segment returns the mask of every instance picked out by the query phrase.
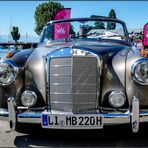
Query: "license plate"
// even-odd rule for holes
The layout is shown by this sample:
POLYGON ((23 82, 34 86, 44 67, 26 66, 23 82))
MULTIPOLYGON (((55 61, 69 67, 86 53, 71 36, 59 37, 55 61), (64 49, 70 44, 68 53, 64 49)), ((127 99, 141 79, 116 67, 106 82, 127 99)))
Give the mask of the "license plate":
POLYGON ((81 129, 82 128, 86 129, 89 128, 103 128, 103 117, 100 115, 93 114, 81 115, 57 115, 47 114, 43 114, 42 117, 42 126, 46 128, 75 128, 81 129))

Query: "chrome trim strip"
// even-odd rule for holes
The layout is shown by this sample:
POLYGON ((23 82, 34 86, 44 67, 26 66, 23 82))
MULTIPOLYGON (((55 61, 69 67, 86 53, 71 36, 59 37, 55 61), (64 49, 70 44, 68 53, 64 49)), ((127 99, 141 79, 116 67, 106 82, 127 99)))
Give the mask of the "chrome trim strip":
POLYGON ((140 112, 140 117, 139 118, 140 122, 148 122, 148 112, 142 112, 144 111, 140 112))
POLYGON ((52 92, 49 94, 60 95, 58 94, 63 95, 67 94, 65 95, 77 94, 81 94, 79 95, 84 94, 97 94, 95 93, 60 93, 56 92, 52 92))
POLYGON ((21 123, 31 123, 40 124, 41 122, 41 120, 42 112, 26 112, 22 113, 19 113, 17 116, 17 121, 21 123))
POLYGON ((103 114, 103 115, 105 119, 104 120, 104 124, 107 125, 114 125, 125 124, 130 123, 130 114, 103 114))
MULTIPOLYGON (((75 114, 68 112, 70 113, 61 112, 57 111, 59 112, 54 111, 50 112, 27 112, 27 111, 23 113, 19 113, 17 116, 17 121, 21 123, 41 123, 41 118, 43 113, 46 113, 54 115, 54 114, 56 115, 58 114, 59 116, 64 114, 68 115, 67 114, 73 115, 75 114)), ((104 123, 105 125, 109 125, 116 124, 114 125, 121 124, 130 123, 130 114, 116 114, 113 113, 109 114, 100 114, 103 115, 104 119, 104 123)))
MULTIPOLYGON (((114 124, 115 125, 117 124, 130 123, 130 114, 126 113, 128 114, 121 113, 119 114, 111 113, 109 114, 102 114, 104 117, 104 124, 106 125, 110 125, 114 124)), ((43 112, 41 111, 35 112, 32 111, 28 112, 30 111, 26 111, 22 113, 18 113, 17 116, 17 121, 21 123, 39 123, 40 125, 41 121, 41 117, 43 112)), ((62 114, 69 114, 74 115, 74 114, 70 112, 65 112, 67 113, 63 112, 57 111, 53 111, 49 113, 54 114, 59 114, 59 116, 62 114)), ((141 122, 145 121, 144 119, 147 118, 148 120, 148 113, 148 112, 144 112, 144 114, 142 111, 141 116, 141 122)), ((6 114, 1 114, 3 112, 0 112, 0 116, 1 117, 3 116, 1 115, 7 115, 7 121, 8 119, 8 114, 9 114, 7 109, 4 109, 4 110, 6 114)), ((1 118, 0 119, 1 120, 3 120, 3 118, 1 118)), ((2 108, 1 110, 3 110, 2 108)), ((147 119, 147 123, 148 121, 147 119)))
MULTIPOLYGON (((71 104, 71 102, 65 102, 55 101, 51 101, 51 103, 53 103, 58 104, 56 103, 65 104, 71 104)), ((87 103, 91 104, 94 104, 96 102, 79 102, 75 103, 72 104, 89 104, 87 103)))
MULTIPOLYGON (((69 87, 71 87, 71 91, 73 92, 73 75, 72 77, 73 72, 73 68, 74 64, 73 65, 74 61, 73 50, 73 46, 72 48, 71 52, 72 50, 71 61, 71 70, 70 68, 71 76, 71 81, 70 79, 71 83, 70 82, 71 86, 69 87)), ((72 112, 74 109, 74 101, 73 97, 74 99, 73 94, 71 92, 72 100, 72 106, 71 104, 72 108, 72 112)))
POLYGON ((93 55, 95 58, 96 56, 97 62, 97 66, 96 64, 97 68, 97 72, 99 73, 96 74, 98 81, 98 83, 96 83, 96 87, 97 85, 96 90, 97 88, 96 93, 97 91, 96 98, 96 109, 99 108, 99 103, 100 99, 99 101, 100 91, 100 81, 102 73, 102 68, 103 68, 102 64, 103 66, 103 61, 102 56, 97 55, 93 53, 90 54, 93 55))
MULTIPOLYGON (((66 85, 72 86, 68 83, 52 83, 49 85, 55 85, 55 86, 59 85, 68 86, 66 85)), ((95 85, 96 87, 96 84, 83 84, 85 86, 90 86, 95 85)), ((76 86, 83 85, 81 84, 76 83, 78 84, 73 84, 73 86, 76 86)))
MULTIPOLYGON (((52 74, 49 76, 80 76, 77 74, 52 74)), ((97 76, 95 75, 91 74, 93 75, 88 75, 91 76, 97 76)))
POLYGON ((7 121, 8 121, 8 117, 9 115, 8 110, 4 108, 0 108, 0 120, 7 121))
MULTIPOLYGON (((18 114, 17 117, 18 122, 23 123, 36 123, 34 124, 38 123, 41 124, 41 120, 42 114, 46 114, 46 113, 54 115, 54 114, 57 115, 58 113, 59 117, 61 115, 67 114, 65 115, 73 115, 75 114, 68 112, 70 113, 57 112, 56 111, 48 112, 44 111, 46 112, 40 112, 36 113, 32 112, 26 112, 18 114)), ((112 125, 125 124, 130 123, 130 114, 116 114, 110 113, 112 114, 99 114, 101 115, 105 118, 103 120, 104 124, 105 125, 112 125)))
POLYGON ((50 101, 49 94, 50 96, 49 91, 50 91, 49 84, 50 83, 49 80, 49 68, 48 70, 49 65, 49 61, 47 56, 49 55, 43 57, 43 58, 45 65, 45 81, 46 95, 46 101, 48 105, 46 106, 50 107, 50 101))
POLYGON ((71 65, 54 65, 49 68, 51 68, 64 67, 71 67, 71 65))
POLYGON ((7 102, 8 104, 9 120, 9 124, 11 132, 13 130, 15 130, 16 126, 16 116, 15 105, 15 101, 14 97, 9 97, 7 102))
MULTIPOLYGON (((55 65, 53 66, 49 67, 51 68, 64 67, 71 67, 71 65, 55 65)), ((93 67, 97 67, 93 65, 78 65, 76 66, 72 66, 75 67, 86 67, 90 66, 93 67)))
POLYGON ((139 99, 137 97, 133 96, 132 101, 132 107, 131 116, 132 114, 131 119, 132 129, 134 133, 138 132, 139 128, 139 99))

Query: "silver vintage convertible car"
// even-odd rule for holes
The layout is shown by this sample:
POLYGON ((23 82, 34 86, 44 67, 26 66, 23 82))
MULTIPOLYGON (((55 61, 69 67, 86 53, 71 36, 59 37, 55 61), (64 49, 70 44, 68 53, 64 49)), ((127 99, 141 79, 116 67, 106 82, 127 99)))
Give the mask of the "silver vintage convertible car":
POLYGON ((40 124, 43 128, 62 129, 101 129, 106 125, 131 124, 133 133, 139 131, 139 122, 148 122, 148 61, 147 54, 143 54, 144 52, 134 47, 132 48, 125 23, 119 20, 103 17, 98 18, 91 18, 69 19, 48 22, 44 27, 38 47, 34 50, 30 49, 23 50, 10 54, 0 62, 0 120, 8 120, 10 124, 10 129, 14 130, 19 127, 17 126, 25 123, 40 124))

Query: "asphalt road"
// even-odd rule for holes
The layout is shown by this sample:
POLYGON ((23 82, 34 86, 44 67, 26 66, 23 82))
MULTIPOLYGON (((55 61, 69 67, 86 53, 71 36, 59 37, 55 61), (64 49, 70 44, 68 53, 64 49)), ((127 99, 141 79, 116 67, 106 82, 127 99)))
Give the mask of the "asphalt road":
POLYGON ((25 132, 23 133, 19 133, 14 131, 12 132, 9 131, 8 122, 4 121, 0 121, 0 147, 72 147, 70 146, 77 147, 86 147, 84 146, 93 147, 93 146, 100 147, 98 146, 105 147, 122 147, 126 146, 131 147, 144 147, 142 146, 148 147, 148 124, 144 124, 140 126, 140 130, 138 134, 133 134, 131 131, 131 127, 129 126, 112 126, 106 127, 102 130, 84 130, 78 131, 66 130, 68 131, 60 130, 51 130, 43 129, 38 126, 28 126, 24 128, 23 128, 22 132, 25 132))

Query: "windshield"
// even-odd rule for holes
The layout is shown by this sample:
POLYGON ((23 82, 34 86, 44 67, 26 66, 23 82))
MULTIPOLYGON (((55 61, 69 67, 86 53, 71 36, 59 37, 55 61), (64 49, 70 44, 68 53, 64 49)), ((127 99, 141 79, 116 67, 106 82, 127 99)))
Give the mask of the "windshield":
POLYGON ((109 21, 87 20, 82 20, 80 21, 69 21, 50 23, 45 26, 41 37, 40 43, 47 43, 51 41, 52 40, 56 40, 71 39, 69 38, 76 39, 90 38, 93 39, 110 39, 124 41, 128 41, 127 36, 125 32, 124 27, 122 23, 113 21, 109 21))

